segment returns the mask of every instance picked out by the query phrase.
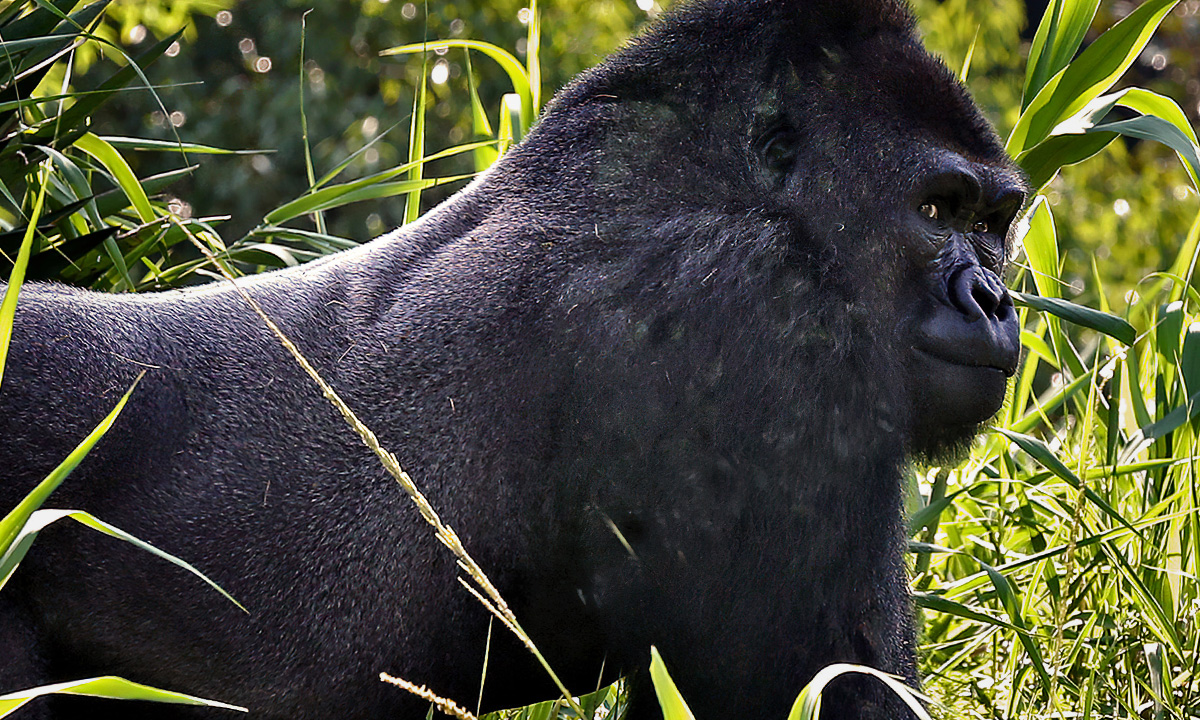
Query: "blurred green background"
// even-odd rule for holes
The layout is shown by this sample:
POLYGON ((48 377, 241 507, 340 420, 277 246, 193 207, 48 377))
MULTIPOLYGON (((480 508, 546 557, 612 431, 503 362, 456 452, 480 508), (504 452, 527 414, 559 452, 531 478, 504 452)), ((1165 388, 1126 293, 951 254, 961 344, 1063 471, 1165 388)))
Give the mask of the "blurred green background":
MULTIPOLYGON (((251 3, 228 0, 117 0, 109 10, 105 32, 133 52, 185 26, 184 47, 147 69, 163 105, 147 92, 127 92, 101 108, 93 130, 106 134, 183 140, 228 148, 263 150, 263 154, 205 158, 199 171, 170 189, 196 215, 229 215, 221 234, 230 241, 250 230, 266 212, 307 189, 299 106, 302 87, 317 176, 375 139, 348 170, 351 178, 403 162, 415 87, 422 71, 430 72, 427 153, 472 139, 465 53, 457 50, 428 56, 379 57, 381 49, 428 39, 455 37, 487 40, 524 59, 527 13, 523 0, 461 0, 418 3, 395 0, 283 0, 251 3)), ((1064 276, 1080 291, 1096 258, 1107 289, 1120 296, 1174 253, 1197 209, 1198 200, 1175 156, 1154 143, 1118 141, 1100 159, 1063 172, 1050 192, 1066 262, 1064 276)), ((975 41, 968 84, 1003 136, 1017 117, 1024 55, 1045 2, 1026 5, 1018 0, 916 0, 914 4, 929 46, 957 71, 975 41)), ((545 97, 596 62, 663 9, 664 0, 552 0, 541 4, 543 91, 545 97)), ((1194 123, 1200 111, 1200 0, 1187 0, 1176 7, 1126 79, 1177 99, 1194 123)), ((402 223, 403 201, 392 200, 356 204, 330 212, 329 232, 362 242, 402 223)), ((494 125, 500 96, 509 88, 506 76, 492 61, 476 53, 472 59, 481 97, 494 125)), ((176 154, 134 153, 130 159, 139 178, 182 165, 176 154)), ((1096 27, 1106 27, 1137 5, 1132 2, 1103 3, 1096 27)), ((460 156, 431 167, 426 175, 470 173, 470 157, 460 156)), ((447 195, 462 183, 425 192, 426 207, 447 195)), ((80 85, 101 74, 84 59, 80 85)), ((1124 307, 1123 297, 1111 297, 1114 308, 1124 307)))

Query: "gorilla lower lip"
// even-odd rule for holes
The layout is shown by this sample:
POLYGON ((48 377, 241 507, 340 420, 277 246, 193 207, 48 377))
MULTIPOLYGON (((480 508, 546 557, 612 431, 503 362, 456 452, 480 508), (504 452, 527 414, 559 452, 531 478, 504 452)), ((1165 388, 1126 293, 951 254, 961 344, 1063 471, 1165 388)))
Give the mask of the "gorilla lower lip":
MULTIPOLYGON (((918 410, 917 425, 935 418, 946 426, 970 427, 986 421, 1002 406, 1007 386, 1007 377, 1005 371, 997 367, 968 365, 948 360, 917 348, 913 348, 914 360, 910 368, 913 385, 910 390, 918 410)), ((918 426, 918 435, 923 431, 918 426)))
POLYGON ((1002 374, 1006 377, 1011 377, 1014 371, 996 365, 961 362, 944 356, 935 352, 916 347, 914 347, 913 352, 921 356, 937 362, 964 368, 970 368, 982 371, 991 370, 1002 374))

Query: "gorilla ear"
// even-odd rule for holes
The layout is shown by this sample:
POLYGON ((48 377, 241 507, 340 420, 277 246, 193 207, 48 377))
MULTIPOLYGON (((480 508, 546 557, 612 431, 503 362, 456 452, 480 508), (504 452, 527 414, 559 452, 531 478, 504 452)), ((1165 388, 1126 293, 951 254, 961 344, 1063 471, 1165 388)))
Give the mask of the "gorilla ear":
POLYGON ((802 86, 793 61, 786 59, 780 53, 776 53, 764 64, 766 72, 759 82, 769 90, 760 98, 754 113, 753 150, 758 161, 777 185, 781 184, 795 165, 799 153, 802 138, 798 129, 788 116, 785 109, 788 105, 787 98, 799 96, 802 86))
POLYGON ((757 139, 755 149, 758 157, 763 166, 772 176, 777 184, 781 184, 794 166, 798 154, 799 138, 796 130, 787 120, 778 120, 757 139))

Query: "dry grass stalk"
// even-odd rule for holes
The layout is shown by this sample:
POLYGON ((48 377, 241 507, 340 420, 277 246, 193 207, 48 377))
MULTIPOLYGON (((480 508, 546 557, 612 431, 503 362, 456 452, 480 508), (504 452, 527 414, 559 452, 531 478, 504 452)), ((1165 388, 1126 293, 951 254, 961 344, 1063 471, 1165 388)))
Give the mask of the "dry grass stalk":
POLYGON ((418 686, 402 678, 395 677, 385 673, 380 673, 380 680, 401 688, 431 703, 439 709, 443 714, 463 720, 477 720, 476 716, 469 711, 461 707, 451 700, 437 695, 431 691, 424 685, 418 686))
POLYGON ((478 563, 469 555, 455 531, 445 524, 408 474, 403 470, 395 456, 383 447, 371 429, 367 427, 307 360, 297 347, 244 289, 237 282, 232 272, 187 228, 172 216, 171 220, 205 256, 260 318, 294 359, 317 385, 326 399, 334 406, 416 505, 422 517, 434 528, 437 539, 454 553, 460 566, 482 591, 482 595, 465 582, 463 584, 498 618, 509 628, 534 655, 558 688, 565 700, 580 717, 585 716, 583 711, 521 626, 514 614, 478 563))

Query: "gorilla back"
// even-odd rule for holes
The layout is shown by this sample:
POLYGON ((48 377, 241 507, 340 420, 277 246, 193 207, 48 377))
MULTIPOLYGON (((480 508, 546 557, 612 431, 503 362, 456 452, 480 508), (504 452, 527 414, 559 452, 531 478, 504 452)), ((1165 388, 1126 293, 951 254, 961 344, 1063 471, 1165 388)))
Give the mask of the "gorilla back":
MULTIPOLYGON (((822 666, 839 661, 867 664, 917 681, 902 546, 901 469, 907 455, 954 450, 999 408, 1018 355, 1016 316, 999 279, 1024 188, 989 127, 948 70, 924 51, 900 0, 700 0, 679 9, 556 97, 533 132, 491 170, 423 220, 353 251, 242 283, 391 449, 478 559, 571 688, 593 688, 602 662, 621 671, 641 668, 656 643, 699 718, 784 717, 797 692, 822 666)), ((199 566, 249 608, 245 615, 190 577, 126 546, 71 528, 48 528, 0 598, 0 691, 104 673, 248 706, 254 718, 423 717, 423 704, 376 679, 385 670, 465 701, 476 696, 489 616, 455 581, 456 566, 393 483, 235 293, 220 284, 198 290, 115 297, 44 284, 24 288, 0 400, 0 508, 12 507, 111 407, 140 371, 147 373, 114 429, 54 497, 58 506, 83 508, 199 566)), ((484 704, 496 708, 554 694, 525 652, 507 636, 494 638, 484 704)), ((828 692, 824 718, 908 718, 901 706, 866 681, 837 680, 828 692)), ((32 716, 65 717, 82 708, 39 700, 32 716)), ((79 699, 89 714, 140 710, 79 699)), ((154 717, 218 715, 152 707, 154 717)), ((634 714, 654 715, 653 697, 643 697, 634 714)))

